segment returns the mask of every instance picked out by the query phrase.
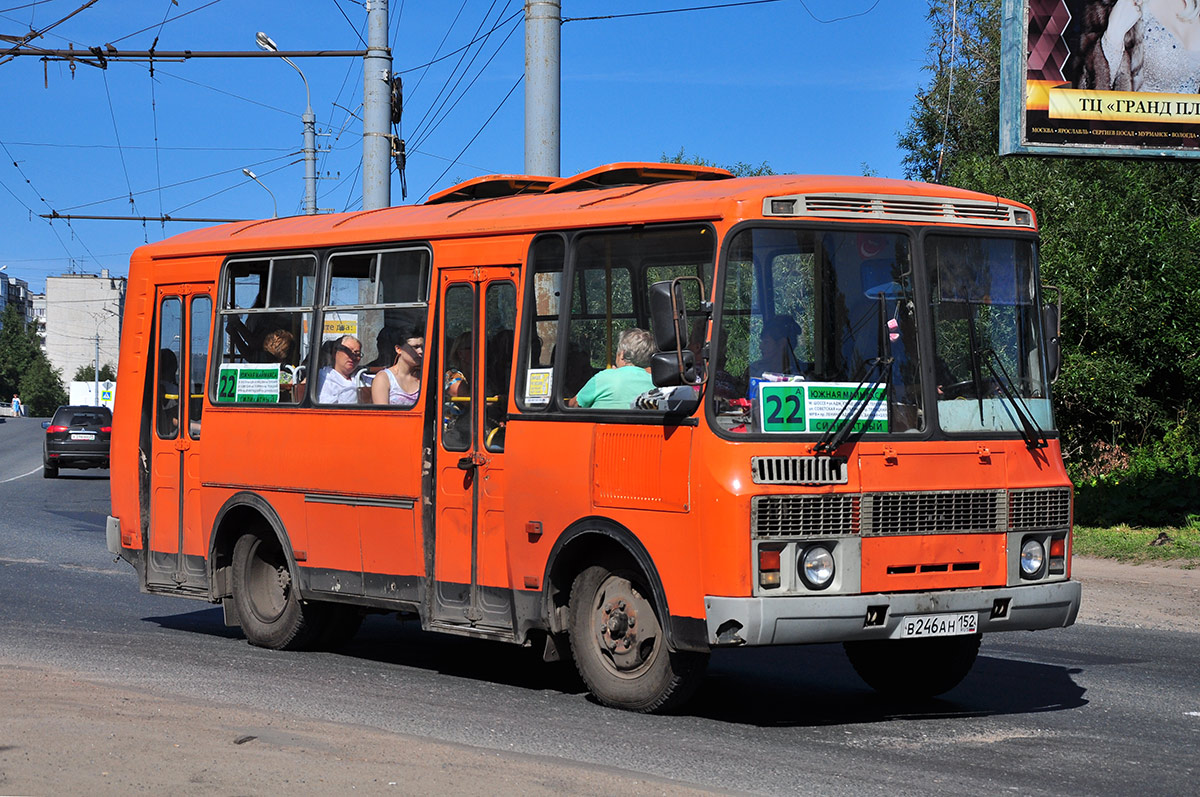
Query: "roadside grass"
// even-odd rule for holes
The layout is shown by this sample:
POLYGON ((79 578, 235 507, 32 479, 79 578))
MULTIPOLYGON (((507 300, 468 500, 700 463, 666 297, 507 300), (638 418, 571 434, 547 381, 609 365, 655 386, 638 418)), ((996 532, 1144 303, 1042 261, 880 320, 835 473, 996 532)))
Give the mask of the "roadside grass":
POLYGON ((1072 552, 1079 555, 1112 559, 1129 563, 1159 563, 1181 565, 1186 568, 1200 567, 1200 528, 1195 525, 1184 527, 1134 528, 1127 525, 1110 527, 1095 527, 1075 526, 1072 552), (1150 545, 1163 532, 1170 538, 1171 542, 1159 545, 1150 545))

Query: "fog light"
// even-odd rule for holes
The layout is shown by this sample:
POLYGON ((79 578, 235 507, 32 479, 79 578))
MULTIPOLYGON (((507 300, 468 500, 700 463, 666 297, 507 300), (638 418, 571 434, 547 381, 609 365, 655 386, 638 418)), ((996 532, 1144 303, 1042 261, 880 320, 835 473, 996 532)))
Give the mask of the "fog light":
POLYGON ((832 552, 823 545, 812 545, 805 549, 801 555, 800 566, 801 575, 804 582, 810 589, 821 590, 829 586, 832 582, 835 571, 835 562, 832 552))
POLYGON ((1024 578, 1033 579, 1041 576, 1045 565, 1045 548, 1039 540, 1030 538, 1023 543, 1020 556, 1020 567, 1024 578))

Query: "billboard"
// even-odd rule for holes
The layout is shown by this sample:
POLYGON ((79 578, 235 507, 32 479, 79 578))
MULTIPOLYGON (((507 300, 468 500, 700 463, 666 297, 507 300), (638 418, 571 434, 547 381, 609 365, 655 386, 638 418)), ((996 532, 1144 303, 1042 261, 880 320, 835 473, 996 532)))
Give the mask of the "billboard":
POLYGON ((1100 156, 1200 158, 1200 0, 1003 0, 1000 154, 1042 154, 1100 156))

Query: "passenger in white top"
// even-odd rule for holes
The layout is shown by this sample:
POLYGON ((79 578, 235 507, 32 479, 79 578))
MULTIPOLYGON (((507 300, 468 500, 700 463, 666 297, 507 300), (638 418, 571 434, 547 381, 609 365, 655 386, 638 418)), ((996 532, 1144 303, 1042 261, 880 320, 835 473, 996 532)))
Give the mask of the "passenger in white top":
POLYGON ((362 357, 362 346, 360 341, 352 335, 345 335, 337 341, 334 347, 333 365, 322 368, 318 375, 318 404, 358 404, 358 389, 352 377, 362 357))

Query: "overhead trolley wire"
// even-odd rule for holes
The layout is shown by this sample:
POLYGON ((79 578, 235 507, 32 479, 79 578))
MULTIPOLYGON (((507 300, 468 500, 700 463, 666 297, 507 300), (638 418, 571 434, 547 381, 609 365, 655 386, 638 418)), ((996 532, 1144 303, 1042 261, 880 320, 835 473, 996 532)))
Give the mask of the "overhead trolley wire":
MULTIPOLYGON (((170 22, 176 22, 184 18, 214 5, 223 0, 211 0, 210 2, 191 10, 179 14, 170 20, 170 22)), ((160 31, 166 20, 157 25, 151 25, 116 39, 112 39, 109 43, 114 44, 125 40, 158 27, 160 31)), ((86 55, 86 51, 80 53, 86 55)))
MULTIPOLYGON (((208 175, 191 178, 160 187, 168 189, 215 178, 227 174, 240 173, 241 166, 229 169, 225 169, 208 175)), ((125 196, 115 196, 107 198, 64 208, 59 212, 77 210, 124 199, 125 196)), ((299 153, 293 150, 284 155, 248 164, 248 167, 255 167, 292 157, 299 153)), ((133 192, 136 197, 159 189, 147 189, 133 192)))
MULTIPOLYGON (((414 143, 414 147, 421 146, 454 109, 500 52, 520 26, 514 24, 512 28, 488 60, 480 69, 451 105, 424 133, 420 135, 414 143)), ((462 77, 465 77, 465 70, 462 77)))
MULTIPOLYGON (((54 212, 53 208, 24 172, 3 141, 0 141, 0 147, 29 187, 38 197, 39 201, 43 203, 49 211, 54 212)), ((47 221, 67 256, 72 257, 71 251, 51 221, 47 221)), ((86 244, 79 236, 75 235, 72 228, 72 238, 77 241, 93 261, 99 263, 99 259, 94 255, 86 244)), ((36 215, 33 210, 5 185, 5 189, 24 207, 30 212, 31 216, 36 215)))
MULTIPOLYGON (((787 0, 740 0, 742 1, 716 4, 650 11, 583 17, 563 17, 561 23, 581 21, 597 21, 702 11, 760 5, 782 2, 787 0)), ((819 17, 812 11, 804 0, 798 0, 805 11, 813 20, 821 24, 829 24, 850 19, 871 13, 879 4, 882 0, 877 0, 866 10, 828 19, 823 19, 819 17)))
POLYGON ((525 77, 524 73, 521 74, 505 96, 481 126, 475 134, 460 151, 458 155, 420 197, 418 202, 424 199, 449 171, 458 160, 478 137, 501 109, 515 90, 523 81, 525 77))
MULTIPOLYGON (((446 78, 434 99, 414 130, 413 137, 419 139, 423 134, 423 130, 431 116, 435 116, 445 104, 446 100, 441 99, 460 68, 469 51, 463 50, 456 64, 446 78)), ((478 37, 479 33, 488 22, 488 18, 496 4, 497 0, 492 0, 491 4, 477 27, 474 35, 478 37)), ((493 26, 481 39, 477 38, 473 41, 485 42, 497 28, 493 26)), ((464 71, 469 68, 482 49, 482 42, 479 49, 473 54, 464 71)))

